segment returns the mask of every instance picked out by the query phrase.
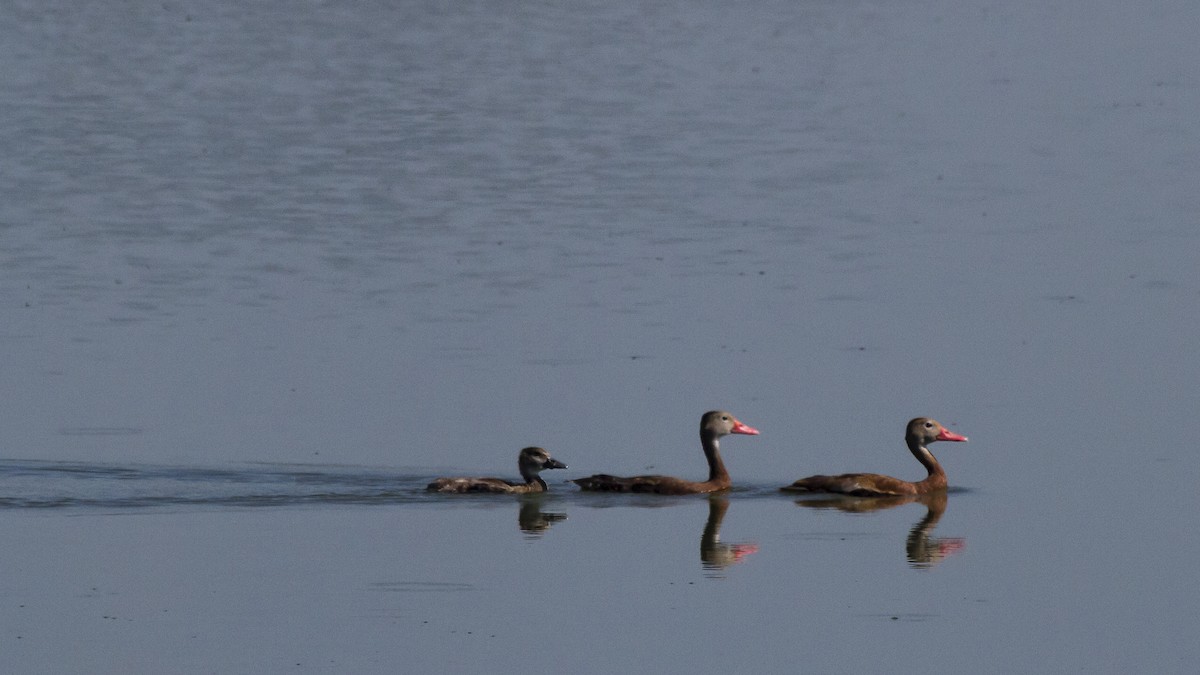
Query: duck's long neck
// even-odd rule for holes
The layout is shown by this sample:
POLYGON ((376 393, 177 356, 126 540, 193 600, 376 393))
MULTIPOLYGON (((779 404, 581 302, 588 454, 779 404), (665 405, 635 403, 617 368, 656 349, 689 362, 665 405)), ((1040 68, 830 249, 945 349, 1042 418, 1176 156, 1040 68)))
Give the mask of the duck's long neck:
POLYGON ((702 445, 710 470, 708 483, 729 484, 730 476, 719 453, 719 436, 702 430, 701 435, 702 445))
POLYGON ((923 445, 919 439, 913 438, 907 441, 910 450, 914 456, 926 469, 928 473, 927 478, 920 482, 922 483, 940 486, 946 485, 946 474, 942 467, 934 455, 923 445))
POLYGON ((524 477, 526 481, 525 486, 528 492, 544 492, 548 490, 548 486, 538 473, 534 472, 534 473, 525 474, 524 477))

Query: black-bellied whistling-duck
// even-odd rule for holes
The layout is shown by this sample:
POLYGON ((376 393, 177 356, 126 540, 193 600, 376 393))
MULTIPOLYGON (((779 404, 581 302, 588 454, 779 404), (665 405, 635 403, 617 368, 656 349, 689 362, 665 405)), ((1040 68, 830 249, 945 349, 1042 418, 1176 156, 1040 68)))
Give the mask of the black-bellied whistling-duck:
POLYGON ((877 474, 857 473, 832 476, 816 475, 801 479, 780 489, 788 492, 831 493, 866 496, 926 494, 943 490, 947 487, 946 475, 940 464, 926 446, 934 441, 968 441, 967 437, 949 431, 935 420, 921 417, 909 421, 906 432, 906 442, 911 452, 928 471, 928 476, 921 481, 911 482, 877 474))
POLYGON ((518 466, 525 483, 512 483, 499 478, 479 478, 471 477, 449 478, 439 478, 427 485, 427 490, 448 493, 526 493, 543 492, 548 489, 547 484, 539 475, 540 471, 547 469, 566 469, 566 465, 550 456, 545 449, 538 447, 526 447, 520 451, 518 458, 518 466))
POLYGON ((654 475, 619 477, 606 474, 599 474, 574 480, 584 491, 634 492, 673 495, 707 493, 728 489, 731 484, 731 479, 719 453, 719 438, 731 434, 759 435, 759 431, 740 422, 729 413, 721 411, 711 411, 703 414, 700 425, 700 433, 703 450, 709 465, 709 479, 703 482, 696 482, 668 476, 654 475))

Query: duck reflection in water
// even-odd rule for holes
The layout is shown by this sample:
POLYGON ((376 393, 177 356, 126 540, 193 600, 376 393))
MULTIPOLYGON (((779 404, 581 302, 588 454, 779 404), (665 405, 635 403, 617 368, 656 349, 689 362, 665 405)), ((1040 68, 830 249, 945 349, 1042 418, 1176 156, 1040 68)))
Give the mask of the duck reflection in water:
POLYGON ((871 497, 837 496, 815 499, 798 499, 796 504, 807 508, 834 509, 850 513, 865 513, 893 508, 914 502, 926 505, 927 513, 911 528, 906 541, 906 556, 910 566, 919 569, 932 568, 948 557, 964 549, 967 539, 959 537, 933 537, 932 532, 946 511, 948 496, 945 491, 931 494, 871 497))
POLYGON ((759 547, 753 543, 740 543, 728 544, 720 542, 720 531, 723 519, 730 503, 728 498, 722 495, 713 495, 708 498, 709 512, 700 542, 700 555, 702 567, 707 576, 720 577, 722 571, 736 563, 744 562, 746 557, 758 551, 759 547))
POLYGON ((519 497, 520 505, 518 515, 518 522, 520 530, 524 533, 527 539, 540 538, 554 523, 567 519, 567 514, 558 512, 547 512, 542 510, 543 494, 526 494, 519 497))

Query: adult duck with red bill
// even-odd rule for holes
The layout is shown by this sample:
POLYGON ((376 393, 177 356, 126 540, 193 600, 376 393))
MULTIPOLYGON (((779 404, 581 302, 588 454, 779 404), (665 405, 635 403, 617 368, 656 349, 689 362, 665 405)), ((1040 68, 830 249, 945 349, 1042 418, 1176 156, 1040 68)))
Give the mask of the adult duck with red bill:
POLYGON ((759 435, 759 431, 742 423, 731 414, 723 411, 709 411, 702 416, 700 427, 701 444, 709 467, 709 479, 701 482, 660 475, 645 475, 629 477, 620 477, 607 474, 600 474, 573 480, 584 491, 651 493, 670 495, 709 493, 727 489, 733 484, 719 452, 719 439, 730 434, 759 435))
POLYGON ((906 431, 906 442, 910 451, 927 470, 928 476, 921 481, 913 482, 879 474, 859 473, 836 475, 816 475, 800 479, 788 486, 782 487, 782 491, 804 493, 827 493, 860 496, 919 495, 945 490, 948 484, 945 470, 926 446, 937 441, 966 442, 969 438, 950 431, 934 420, 922 416, 909 421, 906 431))

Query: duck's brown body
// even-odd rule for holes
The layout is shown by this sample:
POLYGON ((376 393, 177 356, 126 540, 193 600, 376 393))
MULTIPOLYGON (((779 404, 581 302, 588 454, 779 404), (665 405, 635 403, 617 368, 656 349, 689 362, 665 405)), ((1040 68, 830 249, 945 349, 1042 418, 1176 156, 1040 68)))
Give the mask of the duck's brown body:
POLYGON ((546 450, 538 447, 528 447, 521 450, 518 459, 519 469, 525 483, 514 483, 499 478, 483 477, 461 477, 439 478, 429 484, 426 490, 447 493, 527 493, 544 492, 549 488, 539 474, 542 469, 566 469, 566 464, 552 458, 546 450))
POLYGON ((921 495, 945 490, 948 484, 946 474, 938 461, 926 447, 930 443, 937 441, 968 441, 967 437, 951 432, 934 420, 927 418, 915 418, 909 422, 906 432, 906 441, 911 452, 927 470, 928 476, 921 481, 911 482, 879 474, 858 473, 829 476, 817 475, 801 479, 788 486, 782 487, 782 491, 809 493, 830 493, 860 496, 921 495))
POLYGON ((514 483, 499 478, 485 477, 448 477, 437 479, 428 485, 427 490, 446 493, 520 493, 543 492, 547 490, 549 486, 540 477, 531 483, 514 483))
POLYGON ((758 431, 740 422, 729 413, 721 411, 711 411, 702 416, 700 428, 702 445, 709 467, 709 477, 707 481, 700 482, 662 475, 647 475, 628 477, 600 474, 573 480, 584 491, 651 493, 667 495, 675 495, 707 493, 728 489, 731 485, 731 479, 719 453, 719 438, 731 434, 758 435, 758 431))
POLYGON ((573 480, 583 491, 647 493, 670 495, 699 494, 713 492, 729 488, 732 482, 728 479, 698 482, 662 475, 648 475, 623 477, 606 474, 598 474, 587 477, 573 480))

